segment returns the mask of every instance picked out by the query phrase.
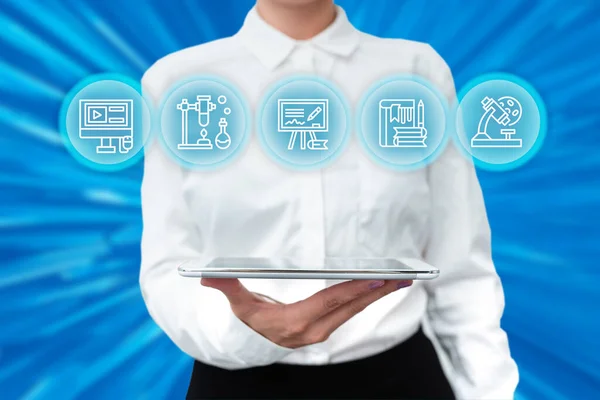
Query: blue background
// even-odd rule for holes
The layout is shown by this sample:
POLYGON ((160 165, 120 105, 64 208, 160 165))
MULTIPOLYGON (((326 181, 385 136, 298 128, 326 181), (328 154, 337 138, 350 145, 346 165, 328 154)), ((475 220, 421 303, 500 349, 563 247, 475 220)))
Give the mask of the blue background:
MULTIPOLYGON (((122 73, 137 79, 156 59, 181 48, 232 34, 240 27, 252 0, 156 0, 152 1, 92 0, 0 0, 0 392, 3 398, 128 398, 183 398, 192 361, 176 349, 148 317, 138 288, 139 244, 142 226, 139 194, 142 164, 117 173, 101 173, 81 166, 69 154, 61 141, 57 118, 62 98, 79 80, 98 72, 122 73)), ((503 322, 522 376, 517 395, 521 399, 600 399, 600 270, 597 263, 600 258, 600 88, 600 5, 596 1, 518 0, 489 1, 425 0, 339 0, 354 24, 363 31, 387 37, 403 37, 430 42, 452 66, 458 88, 480 74, 497 71, 513 73, 529 81, 541 94, 549 113, 548 136, 538 155, 522 167, 510 172, 480 172, 493 232, 494 256, 506 291, 506 309, 503 322)))

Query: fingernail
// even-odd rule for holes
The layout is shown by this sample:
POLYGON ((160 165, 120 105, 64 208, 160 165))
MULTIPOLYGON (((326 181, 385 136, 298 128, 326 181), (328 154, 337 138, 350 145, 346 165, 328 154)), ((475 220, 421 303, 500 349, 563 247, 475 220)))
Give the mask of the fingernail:
POLYGON ((412 285, 412 281, 399 281, 397 284, 396 288, 399 289, 411 286, 412 285))
POLYGON ((384 281, 380 280, 376 281, 372 281, 369 285, 369 288, 372 289, 374 289, 382 287, 385 283, 384 281))

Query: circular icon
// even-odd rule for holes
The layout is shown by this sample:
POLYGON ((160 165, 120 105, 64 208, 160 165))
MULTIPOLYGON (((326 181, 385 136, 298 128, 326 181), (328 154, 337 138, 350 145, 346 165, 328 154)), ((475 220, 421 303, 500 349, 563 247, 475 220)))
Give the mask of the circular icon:
POLYGON ((87 166, 98 170, 111 171, 123 169, 138 161, 143 154, 142 149, 150 137, 151 117, 149 108, 143 97, 138 83, 126 77, 115 75, 96 75, 82 81, 69 92, 62 105, 60 119, 62 135, 67 148, 76 160, 87 166))
POLYGON ((401 76, 386 79, 375 84, 362 99, 358 108, 357 132, 363 145, 374 160, 387 167, 402 170, 414 169, 425 165, 437 155, 445 142, 447 105, 444 99, 437 91, 421 78, 412 76, 401 76))
POLYGON ((246 102, 234 88, 222 80, 212 77, 200 77, 177 86, 166 98, 161 107, 161 122, 162 138, 164 143, 176 160, 186 167, 197 169, 207 169, 221 166, 233 159, 243 146, 246 141, 248 131, 250 126, 248 108, 246 102))
POLYGON ((456 112, 455 122, 458 141, 466 152, 473 157, 476 166, 491 170, 506 170, 518 167, 534 156, 541 146, 546 132, 546 116, 545 107, 538 93, 527 83, 515 76, 506 74, 489 74, 469 82, 459 94, 459 102, 456 112))
POLYGON ((340 152, 347 140, 350 122, 348 108, 343 97, 332 84, 319 78, 306 76, 296 76, 277 83, 265 96, 259 109, 257 129, 262 145, 274 159, 290 167, 298 169, 314 169, 330 164, 340 152))

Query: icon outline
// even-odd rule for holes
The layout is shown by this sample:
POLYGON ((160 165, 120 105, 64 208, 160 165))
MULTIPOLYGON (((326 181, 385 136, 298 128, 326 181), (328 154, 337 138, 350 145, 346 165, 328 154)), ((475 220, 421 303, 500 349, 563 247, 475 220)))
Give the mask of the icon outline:
POLYGON ((342 90, 333 82, 322 77, 303 73, 289 75, 274 81, 266 89, 264 94, 258 102, 255 124, 258 142, 269 158, 287 168, 299 171, 313 171, 331 164, 338 159, 351 140, 351 129, 352 125, 351 108, 342 90), (289 137, 278 132, 277 121, 277 102, 279 98, 300 99, 325 98, 329 100, 329 122, 330 128, 328 136, 327 151, 291 151, 287 149, 289 137))
POLYGON ((118 140, 118 146, 119 153, 124 154, 128 153, 134 146, 134 99, 100 99, 96 98, 92 99, 84 98, 86 99, 79 99, 79 138, 83 140, 94 139, 100 140, 100 144, 96 148, 96 154, 115 154, 117 151, 117 146, 114 145, 113 140, 118 140), (114 116, 111 117, 109 113, 117 113, 118 117, 114 116))
MULTIPOLYGON (((208 136, 208 132, 207 128, 210 124, 210 119, 211 113, 217 109, 217 104, 212 101, 212 95, 201 94, 196 96, 196 102, 192 103, 186 98, 181 99, 181 102, 176 105, 176 108, 181 111, 181 142, 177 144, 177 150, 213 150, 215 145, 219 150, 225 150, 229 148, 232 142, 231 137, 226 129, 228 124, 226 117, 221 117, 218 122, 219 130, 214 139, 214 146, 212 140, 208 136), (189 143, 189 110, 197 112, 198 122, 200 128, 200 138, 194 143, 189 143)), ((217 103, 222 106, 227 103, 227 98, 224 94, 217 97, 217 103)), ((231 109, 227 106, 224 110, 224 115, 230 115, 231 109)))
POLYGON ((425 105, 421 98, 417 103, 416 99, 394 99, 386 98, 379 101, 379 145, 383 148, 389 147, 400 148, 421 148, 426 147, 427 131, 425 127, 425 105), (401 126, 393 126, 394 133, 390 144, 390 137, 389 128, 392 123, 401 126), (394 116, 394 109, 396 109, 396 116, 394 116))
POLYGON ((316 134, 319 133, 327 133, 329 130, 329 99, 324 98, 320 99, 290 99, 286 98, 277 100, 277 116, 278 122, 277 124, 279 133, 290 133, 290 137, 287 148, 290 151, 294 150, 296 142, 299 141, 299 146, 300 150, 322 151, 330 150, 327 145, 328 139, 319 139, 316 134), (319 121, 313 122, 309 128, 303 124, 314 121, 318 117, 323 118, 319 121), (305 112, 309 110, 308 116, 305 112))
POLYGON ((481 103, 484 113, 480 119, 478 125, 477 133, 471 139, 470 143, 472 148, 523 148, 523 140, 520 138, 513 138, 516 133, 516 128, 501 128, 500 133, 505 138, 494 138, 489 135, 488 130, 489 124, 492 120, 501 126, 506 126, 510 127, 515 125, 520 121, 523 114, 523 108, 520 102, 515 98, 511 96, 502 96, 496 100, 489 96, 485 96, 481 103))

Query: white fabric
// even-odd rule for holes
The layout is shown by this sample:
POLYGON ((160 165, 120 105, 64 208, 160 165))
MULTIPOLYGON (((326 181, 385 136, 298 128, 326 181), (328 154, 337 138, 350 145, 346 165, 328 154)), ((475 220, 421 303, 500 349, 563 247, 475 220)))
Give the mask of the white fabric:
MULTIPOLYGON (((505 333, 499 325, 504 305, 503 292, 490 255, 490 233, 482 195, 473 166, 450 146, 430 167, 408 172, 389 171, 372 163, 353 139, 335 164, 316 172, 295 172, 276 164, 262 151, 253 132, 248 148, 230 166, 211 172, 186 171, 171 160, 157 143, 147 150, 142 195, 144 225, 140 284, 150 315, 181 350, 203 362, 231 370, 277 362, 317 365, 347 361, 382 352, 411 336, 425 320, 451 367, 446 371, 458 398, 512 398, 519 376, 510 354, 505 333), (272 343, 235 317, 221 292, 200 286, 198 280, 180 277, 175 270, 181 260, 193 258, 209 259, 216 256, 327 256, 417 257, 441 269, 441 277, 429 282, 418 281, 411 287, 392 294, 372 305, 341 327, 326 342, 293 350, 272 343)), ((172 85, 193 75, 216 74, 232 82, 249 100, 254 110, 266 87, 291 72, 310 71, 330 79, 342 89, 352 107, 371 84, 389 74, 416 73, 431 81, 451 100, 456 95, 451 73, 442 58, 427 44, 397 39, 380 39, 358 32, 349 22, 340 7, 334 24, 310 41, 296 42, 266 24, 253 8, 240 31, 232 37, 182 50, 162 58, 145 73, 142 83, 145 92, 158 104, 172 85)), ((249 289, 286 303, 301 300, 336 282, 321 280, 242 280, 249 289)))

